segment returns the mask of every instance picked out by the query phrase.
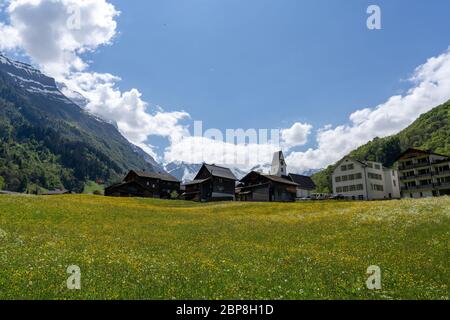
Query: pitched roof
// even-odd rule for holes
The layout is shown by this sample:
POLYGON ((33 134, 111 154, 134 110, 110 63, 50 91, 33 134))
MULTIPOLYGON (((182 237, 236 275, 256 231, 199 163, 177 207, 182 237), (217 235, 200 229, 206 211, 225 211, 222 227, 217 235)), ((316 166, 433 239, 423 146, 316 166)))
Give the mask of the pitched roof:
POLYGON ((399 160, 407 154, 410 153, 416 153, 432 155, 440 156, 448 158, 450 158, 450 156, 448 155, 439 154, 431 151, 432 150, 422 150, 414 148, 408 148, 408 149, 401 153, 396 160, 397 161, 399 160))
POLYGON ((306 176, 302 175, 293 174, 289 174, 289 178, 294 182, 299 185, 300 188, 303 189, 308 190, 312 190, 316 188, 316 186, 311 177, 306 176))
POLYGON ((336 168, 343 162, 346 160, 350 160, 355 162, 358 163, 364 167, 367 167, 368 166, 367 163, 354 158, 349 156, 347 156, 345 157, 339 161, 334 165, 336 168))
POLYGON ((278 176, 270 175, 260 174, 264 177, 265 177, 274 182, 285 184, 287 185, 298 186, 297 183, 294 182, 278 176))
POLYGON ((194 180, 190 182, 185 183, 182 185, 186 186, 190 185, 201 184, 205 182, 210 180, 212 178, 209 178, 205 179, 200 179, 194 180))
POLYGON ((256 171, 252 171, 249 173, 239 181, 244 182, 250 177, 250 176, 255 175, 266 178, 266 179, 270 181, 284 184, 288 185, 297 186, 297 184, 288 179, 277 176, 266 174, 261 173, 256 171))
POLYGON ((209 172, 210 172, 212 176, 217 177, 229 179, 234 180, 238 180, 229 168, 220 167, 215 165, 211 165, 205 164, 204 165, 209 172))
POLYGON ((42 195, 63 195, 71 193, 67 190, 63 190, 55 189, 57 190, 48 191, 41 194, 42 195))
POLYGON ((132 171, 134 172, 140 177, 146 178, 157 179, 165 181, 174 182, 179 182, 179 180, 172 176, 166 173, 145 172, 142 171, 132 171))

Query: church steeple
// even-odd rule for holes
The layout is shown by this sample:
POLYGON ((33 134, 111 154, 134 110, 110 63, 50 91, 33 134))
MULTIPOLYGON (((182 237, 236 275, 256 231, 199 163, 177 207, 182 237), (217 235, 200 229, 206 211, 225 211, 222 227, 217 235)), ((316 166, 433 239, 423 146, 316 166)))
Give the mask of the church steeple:
POLYGON ((275 176, 279 176, 280 177, 284 175, 287 175, 287 166, 285 160, 284 155, 282 151, 279 151, 274 154, 271 170, 270 174, 275 176))

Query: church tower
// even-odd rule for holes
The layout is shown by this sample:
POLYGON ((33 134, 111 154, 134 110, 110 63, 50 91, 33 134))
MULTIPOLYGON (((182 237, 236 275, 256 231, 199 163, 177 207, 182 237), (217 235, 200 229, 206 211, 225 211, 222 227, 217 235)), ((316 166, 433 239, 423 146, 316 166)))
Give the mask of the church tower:
POLYGON ((287 167, 284 156, 282 151, 279 151, 274 154, 272 165, 270 173, 272 175, 281 177, 287 175, 287 167))

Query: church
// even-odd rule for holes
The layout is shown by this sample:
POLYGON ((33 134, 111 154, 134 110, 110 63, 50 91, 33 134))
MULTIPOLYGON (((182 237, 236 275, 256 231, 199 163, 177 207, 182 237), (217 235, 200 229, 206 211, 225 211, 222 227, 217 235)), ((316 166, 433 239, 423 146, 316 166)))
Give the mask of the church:
POLYGON ((292 174, 288 174, 287 165, 282 151, 274 153, 274 156, 270 173, 266 174, 259 172, 253 171, 240 180, 240 182, 236 189, 236 201, 242 201, 265 202, 292 202, 304 197, 310 196, 315 187, 314 183, 310 177, 292 174))

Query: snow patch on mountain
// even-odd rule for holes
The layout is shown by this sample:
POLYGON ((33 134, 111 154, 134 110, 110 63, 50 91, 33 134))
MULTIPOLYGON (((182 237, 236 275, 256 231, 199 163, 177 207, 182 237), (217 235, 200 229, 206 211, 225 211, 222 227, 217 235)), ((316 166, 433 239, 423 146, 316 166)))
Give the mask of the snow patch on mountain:
MULTIPOLYGON (((188 182, 193 180, 202 166, 202 164, 190 164, 182 162, 172 162, 165 165, 164 168, 168 173, 175 177, 179 180, 183 182, 188 182)), ((224 166, 230 168, 237 179, 241 179, 248 173, 236 167, 224 166)))

